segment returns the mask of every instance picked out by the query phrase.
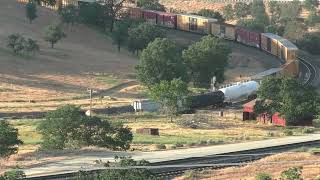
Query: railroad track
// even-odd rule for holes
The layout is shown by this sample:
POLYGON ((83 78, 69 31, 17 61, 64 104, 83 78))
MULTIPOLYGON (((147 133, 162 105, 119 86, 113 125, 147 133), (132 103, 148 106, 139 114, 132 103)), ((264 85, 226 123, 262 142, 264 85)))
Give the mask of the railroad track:
MULTIPOLYGON (((285 152, 296 148, 308 146, 320 146, 320 139, 315 141, 311 141, 299 143, 262 148, 221 154, 201 157, 194 157, 183 159, 167 161, 164 161, 156 163, 152 163, 150 169, 156 176, 165 179, 170 179, 173 177, 179 176, 188 170, 194 170, 198 171, 206 169, 218 169, 227 167, 232 166, 231 163, 238 163, 251 162, 262 158, 276 153, 285 152)), ((67 179, 74 179, 78 176, 78 172, 72 172, 68 173, 64 173, 49 175, 36 176, 25 178, 31 180, 44 180, 67 179)), ((93 177, 97 176, 99 174, 105 170, 100 168, 100 169, 89 170, 85 172, 93 177)))
POLYGON ((317 69, 315 66, 305 59, 307 59, 307 58, 303 56, 299 55, 301 56, 298 56, 299 61, 306 67, 308 72, 309 76, 305 82, 304 83, 304 84, 309 85, 311 85, 316 78, 318 74, 317 69))

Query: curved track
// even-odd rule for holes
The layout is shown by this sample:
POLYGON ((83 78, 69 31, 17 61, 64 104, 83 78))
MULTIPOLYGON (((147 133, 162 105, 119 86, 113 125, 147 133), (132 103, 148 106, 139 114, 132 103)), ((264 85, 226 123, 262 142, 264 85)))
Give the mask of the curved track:
POLYGON ((305 57, 304 57, 300 55, 299 57, 298 55, 298 59, 301 63, 302 64, 306 67, 308 75, 308 77, 305 81, 304 84, 309 85, 313 85, 311 84, 315 81, 318 74, 317 69, 314 65, 307 60, 309 58, 305 57))

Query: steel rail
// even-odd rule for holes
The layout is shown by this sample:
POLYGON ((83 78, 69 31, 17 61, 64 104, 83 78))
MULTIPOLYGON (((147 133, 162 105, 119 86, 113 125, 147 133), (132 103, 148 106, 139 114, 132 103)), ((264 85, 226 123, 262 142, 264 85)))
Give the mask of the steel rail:
POLYGON ((299 61, 306 67, 309 73, 309 77, 308 78, 304 83, 306 85, 311 85, 314 80, 315 80, 317 75, 318 75, 317 68, 303 57, 299 56, 298 57, 299 61))

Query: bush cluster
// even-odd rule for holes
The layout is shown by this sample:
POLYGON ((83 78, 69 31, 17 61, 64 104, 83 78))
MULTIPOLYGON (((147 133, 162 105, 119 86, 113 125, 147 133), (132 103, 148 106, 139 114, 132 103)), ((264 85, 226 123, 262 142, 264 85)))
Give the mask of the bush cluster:
POLYGON ((43 142, 42 141, 41 148, 43 150, 52 150, 70 148, 77 148, 83 146, 90 146, 90 145, 109 148, 115 150, 126 150, 130 148, 130 142, 134 139, 129 127, 123 127, 122 123, 115 124, 104 121, 96 117, 88 117, 81 111, 79 107, 74 106, 70 105, 67 105, 47 114, 46 120, 42 121, 38 127, 39 132, 41 133, 43 142))
POLYGON ((38 42, 30 38, 26 38, 20 34, 16 33, 17 34, 12 34, 8 36, 7 45, 7 47, 11 49, 15 54, 30 53, 34 54, 37 51, 39 51, 39 47, 38 42))
POLYGON ((6 172, 1 176, 0 175, 0 180, 21 180, 26 178, 26 176, 24 172, 22 170, 18 169, 14 169, 6 172))
POLYGON ((285 128, 282 130, 282 133, 286 136, 292 136, 293 135, 293 131, 289 129, 285 128))

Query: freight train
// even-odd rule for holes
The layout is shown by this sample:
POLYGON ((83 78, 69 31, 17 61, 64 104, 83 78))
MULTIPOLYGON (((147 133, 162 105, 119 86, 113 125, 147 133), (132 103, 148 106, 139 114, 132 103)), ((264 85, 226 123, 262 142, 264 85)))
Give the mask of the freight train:
POLYGON ((160 26, 173 29, 201 34, 205 35, 210 34, 222 38, 233 41, 262 50, 275 56, 283 62, 282 69, 282 73, 289 76, 294 77, 298 76, 299 72, 299 63, 297 60, 297 54, 298 48, 292 43, 288 40, 284 38, 274 34, 270 33, 262 33, 246 29, 246 28, 229 24, 218 22, 217 19, 200 16, 196 15, 184 14, 178 14, 172 13, 147 10, 139 8, 134 8, 130 7, 132 8, 127 8, 129 16, 134 19, 142 18, 147 22, 160 26))

